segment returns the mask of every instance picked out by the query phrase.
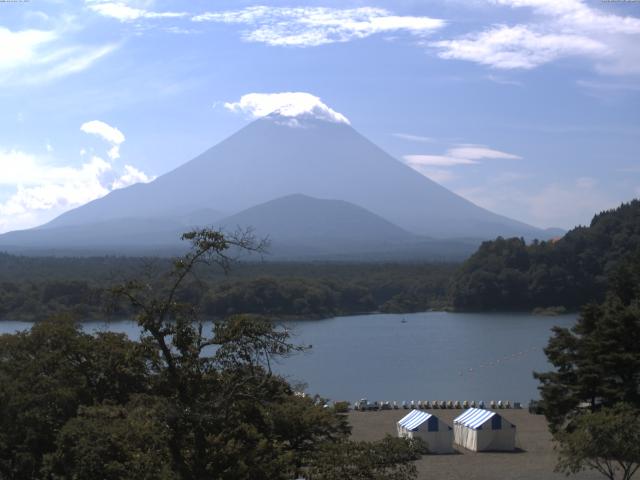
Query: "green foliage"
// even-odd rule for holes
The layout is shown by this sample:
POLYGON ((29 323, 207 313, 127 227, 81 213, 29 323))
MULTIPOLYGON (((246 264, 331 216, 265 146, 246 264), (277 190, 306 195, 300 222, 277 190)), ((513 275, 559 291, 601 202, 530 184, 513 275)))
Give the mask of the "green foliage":
POLYGON ((336 413, 347 413, 349 412, 350 404, 348 401, 337 401, 339 402, 335 402, 333 407, 336 413))
POLYGON ((0 478, 34 478, 41 467, 43 455, 53 450, 57 433, 69 419, 74 418, 80 405, 94 405, 103 402, 126 402, 131 394, 144 392, 150 389, 149 366, 154 356, 141 345, 127 340, 124 335, 105 333, 93 336, 82 333, 74 322, 64 317, 37 324, 30 332, 0 336, 0 433, 0 478))
POLYGON ((309 480, 402 480, 414 478, 417 472, 415 466, 410 462, 419 458, 426 450, 425 444, 419 440, 411 440, 386 436, 383 440, 376 442, 360 442, 328 443, 316 452, 315 456, 306 475, 309 480))
POLYGON ((354 457, 342 455, 333 460, 357 466, 381 479, 406 479, 414 477, 415 469, 406 463, 418 457, 418 448, 389 440, 370 447, 348 441, 349 428, 344 416, 293 393, 291 385, 271 371, 272 360, 302 350, 289 342, 289 333, 261 317, 236 314, 215 323, 199 321, 197 306, 190 303, 190 275, 196 267, 214 264, 228 269, 227 248, 258 249, 250 236, 221 237, 219 233, 203 230, 184 235, 192 244, 192 249, 165 273, 147 281, 125 281, 113 292, 129 302, 143 333, 138 343, 116 334, 85 335, 71 319, 53 319, 35 325, 29 332, 0 336, 0 478, 8 480, 37 479, 159 479, 288 480, 319 466, 318 457, 333 453, 332 444, 354 453, 354 457))
MULTIPOLYGON (((223 318, 234 313, 250 313, 273 316, 310 318, 377 311, 393 313, 411 312, 444 307, 447 297, 447 289, 454 266, 447 264, 421 264, 275 263, 244 263, 235 265, 231 276, 226 276, 223 269, 209 269, 194 265, 198 277, 184 279, 178 300, 198 306, 202 314, 212 318, 223 318)), ((0 253, 0 319, 21 320, 35 320, 66 312, 84 320, 111 317, 133 317, 134 309, 126 302, 113 302, 110 287, 126 278, 136 277, 155 288, 166 270, 175 267, 168 259, 152 259, 108 257, 84 258, 38 258, 18 257, 0 253)))
POLYGON ((613 210, 600 213, 594 217, 589 227, 577 227, 556 241, 525 243, 523 239, 513 238, 509 239, 499 238, 494 241, 483 243, 476 253, 465 262, 455 275, 450 290, 452 306, 459 310, 518 310, 561 306, 571 309, 576 309, 587 303, 604 299, 608 278, 627 254, 640 248, 640 200, 634 200, 613 210))
POLYGON ((569 474, 575 474, 587 468, 594 469, 611 480, 619 479, 624 480, 630 480, 640 467, 640 410, 625 404, 619 404, 611 408, 607 408, 597 412, 581 414, 571 422, 571 428, 556 436, 559 446, 559 454, 560 460, 556 470, 569 474))
POLYGON ((640 282, 640 253, 626 259, 612 276, 611 287, 604 302, 600 305, 590 304, 585 307, 576 325, 570 329, 556 328, 545 352, 555 371, 534 374, 541 382, 540 388, 543 409, 559 447, 560 455, 558 469, 567 473, 575 473, 585 468, 595 469, 612 480, 616 478, 630 479, 640 465, 640 282))
POLYGON ((575 326, 571 329, 555 328, 545 352, 555 371, 535 374, 541 383, 540 389, 544 404, 545 413, 554 431, 563 427, 576 412, 580 403, 587 403, 593 411, 600 405, 611 407, 619 402, 625 402, 640 409, 640 297, 636 280, 640 274, 640 253, 627 261, 614 276, 615 280, 605 301, 599 305, 590 304, 585 307, 575 326))
POLYGON ((170 436, 166 421, 168 415, 166 402, 156 397, 139 396, 124 405, 102 405, 87 407, 80 407, 77 415, 66 423, 58 435, 55 452, 45 455, 43 477, 57 480, 72 478, 79 480, 93 480, 98 478, 106 480, 132 480, 171 479, 175 478, 171 472, 169 451, 167 447, 170 436))

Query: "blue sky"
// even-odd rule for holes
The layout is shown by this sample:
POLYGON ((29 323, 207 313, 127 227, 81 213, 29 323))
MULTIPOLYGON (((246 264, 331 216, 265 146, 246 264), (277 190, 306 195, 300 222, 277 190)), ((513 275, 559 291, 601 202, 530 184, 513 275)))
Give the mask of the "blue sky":
POLYGON ((220 1, 102 1, 72 2, 33 0, 0 4, 0 232, 39 225, 64 211, 137 181, 148 181, 182 164, 281 102, 311 101, 344 115, 352 126, 400 160, 466 198, 494 211, 542 227, 568 227, 588 222, 594 213, 640 195, 640 3, 567 0, 487 0, 270 2, 220 1), (307 92, 308 96, 258 95, 284 92, 307 92))

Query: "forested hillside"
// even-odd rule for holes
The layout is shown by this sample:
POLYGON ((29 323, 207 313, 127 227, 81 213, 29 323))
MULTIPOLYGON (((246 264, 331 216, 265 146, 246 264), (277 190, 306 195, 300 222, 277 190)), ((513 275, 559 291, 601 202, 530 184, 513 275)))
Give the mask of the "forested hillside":
MULTIPOLYGON (((447 301, 447 290, 455 265, 447 264, 435 264, 279 263, 253 263, 237 263, 229 276, 211 269, 197 269, 197 277, 185 284, 182 294, 185 299, 198 305, 201 313, 207 317, 218 317, 236 313, 257 313, 282 317, 292 316, 309 318, 376 311, 395 312, 412 312, 444 307, 447 301)), ((0 320, 38 320, 63 312, 70 313, 80 320, 88 319, 130 317, 132 312, 125 305, 113 304, 109 288, 128 279, 142 276, 152 279, 159 272, 171 265, 168 259, 110 257, 67 258, 24 257, 0 254, 0 320)))
POLYGON ((617 265, 640 247, 640 200, 634 200, 615 209, 596 214, 588 227, 577 227, 557 241, 535 242, 527 245, 523 239, 514 238, 506 239, 500 237, 494 241, 484 242, 476 253, 464 263, 456 273, 450 289, 451 301, 454 308, 460 310, 523 310, 559 306, 569 309, 576 309, 584 304, 603 300, 609 276, 617 265))

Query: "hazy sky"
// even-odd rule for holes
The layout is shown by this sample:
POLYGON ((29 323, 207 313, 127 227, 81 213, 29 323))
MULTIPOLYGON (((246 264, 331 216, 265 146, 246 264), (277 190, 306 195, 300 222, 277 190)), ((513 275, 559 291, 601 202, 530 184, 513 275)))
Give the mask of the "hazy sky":
POLYGON ((541 227, 556 226, 568 228, 589 221, 593 213, 640 195, 640 3, 567 0, 429 0, 288 2, 188 1, 65 2, 54 0, 0 2, 0 232, 40 224, 62 212, 137 181, 147 181, 174 168, 233 133, 253 118, 287 102, 294 112, 321 105, 398 158, 452 190, 486 208, 541 227), (311 95, 249 96, 250 93, 307 92, 311 95))

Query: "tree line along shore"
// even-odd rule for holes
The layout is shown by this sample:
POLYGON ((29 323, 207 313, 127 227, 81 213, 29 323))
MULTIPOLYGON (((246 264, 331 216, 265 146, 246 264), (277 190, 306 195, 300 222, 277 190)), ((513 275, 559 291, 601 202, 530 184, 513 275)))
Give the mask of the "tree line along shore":
MULTIPOLYGON (((577 227, 558 240, 526 242, 519 238, 501 238, 483 243, 473 255, 463 263, 347 263, 243 262, 235 265, 230 275, 208 269, 198 269, 181 291, 182 299, 197 304, 203 316, 216 318, 235 313, 257 313, 281 318, 292 317, 314 318, 372 312, 405 313, 430 310, 483 311, 539 311, 552 314, 578 310, 585 303, 602 301, 615 269, 640 248, 640 201, 634 200, 615 209, 596 214, 589 226, 577 227)), ((171 265, 167 258, 95 257, 82 258, 26 257, 0 253, 0 319, 36 321, 62 311, 81 319, 123 318, 132 316, 131 307, 122 302, 114 302, 111 286, 129 278, 147 278, 152 284, 158 272, 171 265)))

